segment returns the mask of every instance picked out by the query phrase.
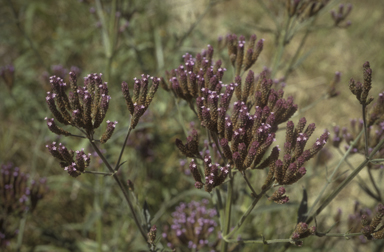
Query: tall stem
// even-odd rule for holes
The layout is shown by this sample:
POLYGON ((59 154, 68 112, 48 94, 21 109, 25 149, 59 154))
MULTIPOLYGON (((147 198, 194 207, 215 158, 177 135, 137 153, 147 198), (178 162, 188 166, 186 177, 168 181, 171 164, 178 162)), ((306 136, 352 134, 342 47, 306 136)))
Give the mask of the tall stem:
MULTIPOLYGON (((230 169, 229 173, 230 179, 228 185, 228 191, 227 195, 225 213, 224 224, 223 237, 224 237, 229 233, 230 227, 231 217, 232 197, 233 189, 234 177, 230 169)), ((228 244, 223 238, 221 246, 221 252, 226 252, 228 249, 228 244)))
POLYGON ((91 139, 90 142, 93 147, 99 156, 107 167, 113 174, 112 176, 118 185, 124 196, 127 202, 134 219, 136 225, 139 229, 142 236, 147 243, 147 235, 144 231, 141 226, 138 218, 134 210, 133 204, 132 203, 128 195, 128 193, 117 176, 115 175, 117 174, 101 152, 95 143, 91 142, 93 141, 91 139))

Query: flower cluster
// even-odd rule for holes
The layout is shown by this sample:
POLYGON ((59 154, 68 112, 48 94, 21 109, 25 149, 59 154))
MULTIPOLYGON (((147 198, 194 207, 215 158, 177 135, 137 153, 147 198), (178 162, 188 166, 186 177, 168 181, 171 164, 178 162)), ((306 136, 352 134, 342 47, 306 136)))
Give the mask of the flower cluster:
POLYGON ((269 200, 273 201, 278 204, 284 204, 289 202, 289 197, 285 195, 286 190, 285 189, 284 187, 280 187, 278 190, 273 193, 273 195, 268 198, 269 200))
POLYGON ((209 237, 214 233, 217 223, 213 219, 217 214, 216 209, 207 209, 208 200, 205 199, 201 202, 191 201, 189 204, 181 203, 172 214, 173 220, 170 228, 166 226, 162 235, 167 241, 167 245, 172 248, 179 246, 186 246, 190 249, 197 251, 201 249, 208 248, 213 249, 217 245, 217 241, 213 243, 209 241, 209 237))
MULTIPOLYGON (((177 139, 176 145, 186 157, 203 159, 205 184, 201 181, 201 175, 194 160, 191 161, 190 168, 196 182, 195 187, 200 188, 205 185, 205 190, 210 192, 212 188, 221 184, 224 180, 228 171, 232 167, 243 173, 246 169, 262 169, 270 167, 269 175, 262 189, 268 188, 274 180, 281 185, 287 185, 292 184, 299 180, 306 172, 303 164, 321 150, 328 138, 328 133, 324 133, 311 148, 305 150, 305 145, 315 129, 315 125, 311 124, 305 129, 306 119, 302 118, 295 129, 292 121, 287 123, 287 129, 284 156, 283 160, 278 160, 280 150, 278 146, 274 147, 268 157, 264 157, 267 151, 275 140, 275 135, 279 124, 286 122, 297 111, 297 106, 293 101, 293 97, 283 98, 285 92, 281 89, 277 90, 272 88, 274 81, 269 78, 268 70, 264 70, 256 78, 252 70, 248 71, 244 83, 239 75, 235 77, 235 82, 226 85, 221 82, 224 73, 221 69, 221 61, 217 61, 212 66, 213 48, 209 46, 203 61, 200 54, 195 59, 189 54, 185 56, 185 64, 172 72, 176 75, 172 80, 174 92, 180 97, 190 101, 196 97, 196 111, 202 126, 209 130, 216 145, 221 150, 219 159, 216 163, 223 164, 219 171, 219 165, 212 162, 210 155, 201 155, 198 149, 198 135, 195 130, 187 139, 187 143, 183 144, 181 140, 177 139), (188 82, 188 76, 196 71, 196 67, 200 67, 197 82, 188 82), (181 79, 185 79, 185 89, 183 87, 181 79), (186 93, 182 90, 194 90, 193 92, 186 93), (238 99, 231 105, 231 98, 238 99)), ((236 43, 232 40, 238 36, 228 35, 228 44, 245 45, 244 37, 240 36, 241 40, 236 43)), ((247 69, 248 65, 237 60, 233 62, 235 69, 242 68, 247 69)), ((234 46, 228 46, 230 54, 238 57, 239 50, 234 46)), ((250 48, 254 48, 255 36, 252 36, 250 48)))
MULTIPOLYGON (((53 91, 47 93, 46 101, 50 110, 56 119, 56 120, 65 125, 70 125, 82 129, 89 139, 93 139, 94 130, 98 128, 104 119, 109 106, 109 102, 111 98, 108 94, 108 88, 107 83, 102 81, 101 74, 90 74, 84 78, 84 86, 82 87, 78 86, 75 72, 70 72, 70 88, 71 90, 68 96, 65 91, 67 86, 60 77, 54 76, 50 77, 50 81, 53 91)), ((48 128, 55 134, 68 136, 71 135, 69 132, 56 125, 56 124, 53 118, 46 118, 48 128)), ((105 143, 113 133, 116 123, 107 122, 108 124, 107 128, 102 137, 102 143, 105 143)))
MULTIPOLYGON (((212 65, 212 61, 214 50, 212 46, 208 44, 208 49, 204 50, 202 54, 197 54, 194 59, 189 53, 184 55, 184 65, 180 65, 178 68, 171 71, 166 71, 166 76, 169 82, 162 80, 162 87, 167 91, 172 90, 176 96, 190 102, 194 98, 203 97, 208 100, 208 95, 217 94, 223 89, 222 79, 226 69, 222 67, 222 61, 218 60, 212 65)), ((228 49, 228 54, 232 64, 236 70, 236 76, 240 79, 241 70, 247 71, 256 61, 263 48, 264 39, 260 39, 256 44, 257 37, 253 34, 245 48, 245 38, 240 35, 239 40, 235 34, 226 35, 225 44, 228 49)), ((233 85, 227 94, 227 99, 230 99, 233 93, 233 89, 236 88, 236 94, 239 98, 241 92, 241 80, 237 84, 233 85)), ((243 91, 243 100, 252 95, 249 90, 251 86, 253 79, 249 79, 243 91)), ((213 104, 218 99, 217 95, 211 98, 213 104)))
POLYGON ((303 222, 299 222, 301 223, 298 223, 294 231, 291 236, 291 239, 295 241, 296 246, 300 246, 304 243, 298 239, 302 239, 314 234, 316 230, 316 227, 312 226, 310 229, 308 226, 309 225, 303 222))
POLYGON ((350 80, 349 87, 350 91, 354 94, 361 104, 361 105, 365 106, 369 104, 373 101, 372 97, 368 98, 368 94, 372 86, 372 70, 368 61, 363 64, 363 79, 364 79, 363 83, 356 81, 352 78, 350 80))
POLYGON ((11 164, 2 164, 0 168, 0 213, 0 248, 5 247, 8 245, 10 239, 14 238, 17 233, 16 229, 18 226, 18 219, 24 214, 27 209, 31 212, 36 208, 37 204, 44 196, 47 191, 46 183, 46 179, 34 180, 29 181, 29 174, 22 173, 19 168, 11 164))
POLYGON ((75 177, 79 176, 83 171, 84 173, 85 168, 89 166, 91 153, 85 155, 84 149, 75 151, 67 149, 62 143, 56 144, 56 142, 51 143, 53 144, 46 145, 51 155, 60 161, 60 165, 64 170, 68 172, 70 176, 75 177))
MULTIPOLYGON (((348 150, 350 146, 355 140, 359 134, 363 129, 363 119, 351 119, 349 128, 345 127, 341 128, 339 126, 335 126, 333 130, 334 132, 334 136, 332 139, 332 143, 334 147, 339 148, 342 141, 344 140, 346 144, 344 145, 345 150, 348 150)), ((368 127, 367 131, 368 143, 368 155, 372 151, 375 146, 383 139, 384 135, 384 122, 381 122, 380 124, 368 127)), ((365 135, 355 144, 350 153, 351 154, 357 153, 364 154, 365 144, 365 135)), ((382 157, 384 156, 384 148, 381 148, 375 156, 375 158, 382 157)), ((370 162, 368 165, 372 165, 370 162)))
POLYGON ((122 92, 126 102, 129 111, 132 117, 130 126, 133 130, 135 128, 140 118, 148 108, 158 88, 161 78, 152 77, 143 74, 141 79, 134 78, 134 84, 133 93, 131 97, 129 90, 128 85, 125 81, 121 84, 122 92), (149 79, 151 79, 153 84, 149 88, 149 79))
POLYGON ((269 173, 263 188, 265 188, 272 183, 274 178, 277 183, 281 185, 286 185, 293 184, 306 174, 306 170, 303 166, 305 162, 309 160, 321 150, 327 142, 329 134, 328 132, 323 133, 309 149, 304 150, 307 142, 309 138, 315 130, 315 124, 309 124, 305 130, 306 120, 303 116, 295 128, 292 121, 287 122, 286 137, 286 141, 284 145, 284 155, 282 160, 275 160, 271 153, 270 159, 263 162, 269 162, 269 166, 270 168, 269 173))
POLYGON ((334 25, 338 27, 345 27, 343 28, 350 26, 351 22, 349 21, 348 21, 343 25, 341 25, 341 22, 345 20, 350 13, 352 9, 352 4, 349 4, 348 3, 346 11, 343 4, 340 4, 337 12, 333 10, 331 12, 331 16, 334 22, 334 25))
POLYGON ((300 18, 301 21, 306 20, 318 14, 329 2, 329 0, 320 1, 302 0, 287 0, 286 3, 286 8, 288 13, 290 17, 296 16, 300 18))
POLYGON ((201 189, 204 184, 205 190, 205 191, 210 192, 211 192, 213 188, 222 184, 225 180, 229 172, 230 166, 228 163, 225 167, 220 167, 218 163, 214 164, 212 163, 211 156, 206 155, 203 160, 204 168, 204 172, 205 184, 202 182, 201 177, 200 171, 199 171, 194 159, 192 159, 189 165, 190 170, 196 182, 195 183, 195 187, 199 189, 201 189))
POLYGON ((384 216, 384 207, 382 204, 378 204, 377 208, 377 212, 375 216, 371 219, 364 215, 362 217, 362 226, 361 231, 368 240, 373 239, 371 238, 380 239, 384 239, 384 226, 381 222, 384 216))
MULTIPOLYGON (((70 82, 68 73, 71 72, 75 73, 76 76, 80 76, 82 71, 81 70, 81 69, 76 66, 72 66, 68 69, 63 66, 59 64, 60 65, 51 65, 51 67, 50 67, 52 75, 59 77, 65 81, 63 82, 70 82)), ((40 79, 41 79, 41 83, 44 89, 48 91, 51 90, 50 79, 50 74, 46 71, 44 72, 43 72, 40 79)))

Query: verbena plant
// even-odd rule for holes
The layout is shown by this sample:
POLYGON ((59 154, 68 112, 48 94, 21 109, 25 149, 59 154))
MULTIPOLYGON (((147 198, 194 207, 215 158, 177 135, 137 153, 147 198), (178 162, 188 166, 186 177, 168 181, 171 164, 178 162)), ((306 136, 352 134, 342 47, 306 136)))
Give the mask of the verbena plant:
MULTIPOLYGON (((364 168, 368 169, 373 190, 365 182, 361 183, 367 194, 378 202, 383 200, 372 174, 382 163, 383 145, 384 98, 381 93, 367 116, 367 107, 373 100, 369 95, 372 79, 372 71, 368 62, 363 64, 363 82, 350 80, 350 89, 362 106, 362 119, 359 125, 353 120, 351 130, 335 128, 332 143, 343 153, 343 158, 327 176, 327 181, 309 208, 305 190, 298 212, 298 218, 287 224, 291 230, 276 237, 264 234, 263 227, 251 235, 246 231, 253 218, 257 218, 258 213, 254 214, 254 208, 273 204, 290 205, 287 191, 302 191, 296 184, 306 176, 308 162, 320 152, 331 137, 329 132, 315 133, 315 124, 307 122, 306 117, 294 118, 301 112, 293 97, 285 95, 284 88, 288 77, 303 60, 299 55, 306 38, 313 30, 317 16, 329 2, 297 1, 287 1, 282 10, 286 13, 284 22, 273 16, 277 7, 260 2, 276 23, 276 53, 271 68, 256 74, 252 69, 262 52, 265 41, 253 35, 248 38, 231 34, 219 39, 218 47, 211 46, 194 56, 188 53, 183 56, 184 64, 166 72, 164 77, 154 77, 144 74, 130 83, 122 82, 121 91, 130 115, 130 123, 122 145, 116 159, 112 162, 109 155, 103 152, 101 144, 109 144, 118 122, 105 121, 111 98, 109 94, 110 88, 102 74, 88 74, 81 85, 76 71, 70 71, 67 84, 60 76, 52 76, 49 80, 52 90, 47 93, 46 102, 54 118, 46 117, 48 129, 58 135, 86 139, 108 170, 91 170, 93 156, 83 149, 72 150, 63 143, 54 142, 46 145, 51 155, 58 160, 61 167, 73 177, 85 174, 112 177, 123 195, 141 240, 138 250, 163 251, 241 251, 247 249, 248 244, 263 244, 286 249, 292 245, 300 247, 308 236, 348 238, 363 235, 367 240, 384 238, 384 227, 381 223, 384 212, 384 208, 380 203, 375 214, 358 214, 361 224, 351 221, 350 229, 333 232, 329 225, 327 231, 318 229, 316 218, 352 180, 364 168), (123 153, 131 135, 150 106, 159 86, 170 93, 174 100, 179 113, 177 116, 184 127, 182 109, 189 108, 195 119, 189 129, 183 128, 186 137, 175 140, 175 145, 188 160, 187 165, 195 187, 211 198, 213 208, 207 208, 208 200, 180 203, 168 224, 158 221, 164 209, 151 216, 147 206, 142 207, 135 190, 140 184, 122 180, 121 171, 124 167, 123 153), (341 165, 353 153, 363 155, 365 159, 328 194, 324 195, 329 185, 338 178, 341 165), (294 35, 304 29, 304 36, 291 61, 285 64, 282 60, 282 54, 294 35), (226 58, 219 60, 214 52, 221 52, 225 47, 228 53, 226 58), (339 148, 343 138, 347 142, 345 153, 339 148), (284 72, 283 78, 276 79, 276 74, 284 72)), ((116 37, 111 35, 116 26, 109 30, 102 24, 103 39, 108 63, 106 80, 110 79, 110 66, 115 53, 116 37)), ((338 12, 331 13, 335 26, 344 27, 350 24, 342 23, 352 8, 340 6, 338 12)), ((337 96, 336 84, 340 81, 340 73, 336 73, 334 80, 319 101, 337 96)), ((99 250, 102 251, 103 238, 99 236, 99 250)), ((102 6, 97 6, 98 15, 102 18, 102 6)), ((4 180, 3 188, 10 184, 4 180)), ((176 204, 180 198, 168 205, 176 204)))

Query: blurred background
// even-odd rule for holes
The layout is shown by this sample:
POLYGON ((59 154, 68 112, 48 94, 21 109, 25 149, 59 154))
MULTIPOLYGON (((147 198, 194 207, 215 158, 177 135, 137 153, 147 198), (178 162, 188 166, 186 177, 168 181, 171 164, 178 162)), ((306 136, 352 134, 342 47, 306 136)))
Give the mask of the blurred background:
MULTIPOLYGON (((348 89, 349 78, 362 79, 362 64, 369 60, 373 73, 373 86, 371 95, 376 99, 379 92, 383 92, 384 44, 384 2, 377 0, 330 1, 313 19, 298 18, 298 29, 282 52, 279 64, 275 65, 278 48, 276 30, 286 19, 285 1, 271 0, 259 1, 157 0, 95 1, 1 0, 0 5, 0 65, 2 69, 0 83, 0 164, 11 162, 33 178, 47 178, 48 189, 34 211, 23 218, 25 225, 14 224, 24 235, 12 239, 7 251, 144 251, 146 247, 138 233, 128 209, 118 188, 110 178, 84 174, 75 179, 69 176, 50 155, 45 146, 53 141, 62 142, 74 151, 83 148, 88 152, 93 153, 87 141, 57 136, 48 130, 44 118, 52 116, 45 102, 46 91, 50 91, 49 76, 56 75, 68 80, 68 71, 78 71, 80 80, 89 73, 103 73, 103 80, 108 82, 111 101, 106 119, 119 122, 111 140, 102 147, 108 159, 116 160, 125 136, 130 117, 120 90, 121 81, 127 81, 132 88, 134 78, 144 73, 152 76, 165 77, 165 71, 178 67, 183 61, 182 55, 188 52, 194 56, 211 44, 215 49, 214 59, 222 58, 231 82, 229 61, 225 49, 221 49, 217 39, 231 33, 242 35, 247 39, 253 34, 264 39, 264 49, 252 70, 258 73, 264 69, 273 67, 274 78, 284 78, 287 67, 300 47, 297 63, 285 80, 285 94, 294 96, 298 108, 306 108, 292 119, 295 123, 304 115, 309 123, 315 122, 317 127, 314 135, 319 136, 327 128, 331 133, 334 126, 348 126, 351 118, 361 118, 361 106, 348 89), (339 4, 351 3, 354 7, 348 17, 337 27, 329 11, 339 9, 339 4), (341 72, 341 80, 335 89, 341 93, 332 99, 323 99, 337 71, 341 72)), ((183 127, 189 130, 191 122, 198 122, 187 104, 176 100, 171 93, 159 88, 152 104, 130 137, 123 159, 125 163, 118 174, 124 182, 129 179, 134 182, 138 209, 146 205, 151 216, 156 218, 159 238, 163 231, 162 226, 170 225, 175 207, 182 201, 210 199, 210 195, 193 187, 194 181, 188 174, 188 162, 176 148, 174 142, 176 138, 185 139, 183 127)), ((293 231, 298 205, 302 196, 302 187, 307 189, 310 206, 326 180, 327 168, 332 169, 342 156, 329 143, 324 157, 309 162, 307 177, 288 190, 292 203, 284 208, 273 207, 274 203, 264 200, 254 212, 248 224, 240 232, 243 239, 258 239, 262 233, 266 239, 288 238, 293 231)), ((353 181, 329 206, 318 218, 319 228, 324 232, 332 226, 340 213, 339 233, 348 232, 348 221, 362 209, 374 209, 378 202, 362 190, 358 181, 353 181)), ((359 237, 353 239, 312 237, 305 240, 301 251, 382 251, 382 241, 365 241, 359 237)), ((285 247, 281 244, 271 245, 250 244, 230 248, 234 251, 276 251, 285 247)), ((244 189, 239 189, 239 197, 234 212, 243 213, 251 201, 244 189)), ((104 171, 106 167, 94 156, 89 170, 104 171)), ((348 161, 356 167, 364 157, 360 155, 352 155, 348 161)), ((374 169, 373 173, 379 184, 383 171, 374 169)), ((363 170, 359 176, 369 184, 368 173, 363 170)), ((289 247, 286 251, 296 251, 297 247, 289 247)), ((341 172, 350 169, 346 165, 341 172)), ((335 181, 330 188, 341 182, 335 181)), ((190 251, 181 247, 181 251, 190 251)))

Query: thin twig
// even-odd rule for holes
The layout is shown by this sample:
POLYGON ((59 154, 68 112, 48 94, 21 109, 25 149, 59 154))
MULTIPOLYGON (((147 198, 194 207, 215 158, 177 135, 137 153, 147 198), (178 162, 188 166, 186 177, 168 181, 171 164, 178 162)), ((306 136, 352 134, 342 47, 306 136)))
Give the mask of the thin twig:
POLYGON ((122 148, 120 152, 119 157, 116 163, 115 168, 114 170, 117 171, 120 167, 120 163, 124 150, 128 140, 128 138, 132 130, 131 126, 130 128, 129 126, 128 131, 126 137, 123 144, 122 148))
POLYGON ((365 156, 367 159, 368 155, 368 134, 367 130, 366 115, 366 106, 364 103, 362 106, 362 111, 363 123, 365 139, 365 156))
MULTIPOLYGON (((362 135, 363 131, 360 132, 360 133, 350 146, 348 150, 345 154, 344 156, 339 162, 330 176, 327 180, 325 184, 316 199, 312 206, 308 212, 308 215, 312 212, 315 207, 320 200, 326 189, 331 182, 336 173, 341 166, 341 165, 347 157, 348 156, 350 152, 359 140, 362 135)), ((312 221, 313 218, 317 216, 317 215, 315 212, 312 216, 307 219, 307 224, 310 219, 312 221)), ((322 208, 322 206, 320 206, 317 211, 319 211, 320 208, 322 208)), ((353 173, 356 172, 357 169, 355 169, 353 173)), ((319 213, 323 210, 321 209, 319 213)), ((326 203, 324 202, 323 203, 322 205, 326 203)), ((327 203, 328 205, 330 202, 327 203)))
POLYGON ((210 0, 205 10, 204 11, 198 18, 190 27, 186 33, 181 37, 177 43, 176 47, 175 49, 179 48, 187 37, 189 36, 196 27, 202 20, 209 11, 213 5, 217 4, 218 1, 214 1, 210 0))
POLYGON ((140 224, 137 216, 134 210, 134 208, 126 190, 119 179, 116 175, 117 174, 101 152, 95 143, 93 143, 90 139, 90 142, 93 147, 110 171, 110 172, 114 174, 112 176, 118 185, 124 196, 127 202, 131 212, 133 216, 134 222, 135 220, 136 225, 139 229, 142 236, 147 243, 147 235, 142 228, 140 224))
MULTIPOLYGON (((224 221, 223 226, 224 224, 223 236, 227 236, 229 232, 231 226, 230 221, 231 223, 231 216, 232 202, 233 194, 232 196, 233 191, 234 177, 232 173, 231 169, 229 169, 229 176, 230 180, 229 180, 227 196, 226 202, 225 215, 224 221)), ((221 247, 221 252, 227 252, 228 247, 228 243, 223 241, 221 247)))
POLYGON ((223 235, 223 240, 227 239, 233 235, 242 225, 247 218, 258 202, 266 192, 268 190, 263 190, 260 194, 259 193, 248 208, 246 212, 241 216, 236 225, 229 233, 223 235))
MULTIPOLYGON (((349 175, 337 188, 337 189, 330 194, 321 205, 306 221, 307 225, 308 224, 319 214, 320 214, 323 209, 336 197, 345 186, 349 184, 352 180, 369 162, 369 161, 384 144, 384 139, 382 139, 378 144, 372 151, 368 158, 361 163, 358 168, 355 169, 354 172, 349 175)), ((362 131, 354 142, 350 147, 346 154, 347 156, 353 147, 356 142, 358 141, 361 136, 363 131, 362 131)), ((344 161, 345 157, 341 160, 344 161)))
POLYGON ((243 177, 246 182, 248 186, 251 190, 253 194, 254 197, 257 197, 257 194, 252 186, 249 181, 246 174, 246 171, 243 171, 242 173, 243 177))
POLYGON ((382 202, 382 198, 381 195, 379 188, 378 188, 376 183, 372 175, 371 169, 369 168, 367 169, 370 180, 373 186, 376 191, 377 195, 377 200, 380 202, 382 202))
POLYGON ((112 176, 115 174, 113 173, 106 172, 90 171, 82 171, 82 173, 94 174, 97 175, 112 176))

